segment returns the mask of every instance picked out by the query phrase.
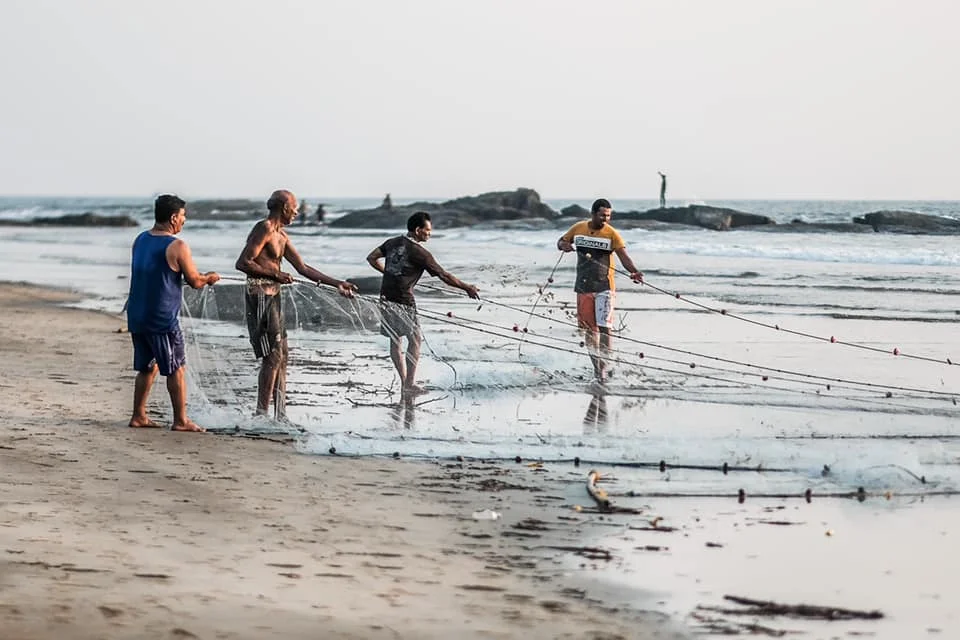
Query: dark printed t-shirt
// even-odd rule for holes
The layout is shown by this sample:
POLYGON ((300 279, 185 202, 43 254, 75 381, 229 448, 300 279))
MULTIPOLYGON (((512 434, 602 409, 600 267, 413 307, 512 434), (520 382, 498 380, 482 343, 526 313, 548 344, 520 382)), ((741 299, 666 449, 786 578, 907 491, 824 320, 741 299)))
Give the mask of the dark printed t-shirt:
POLYGON ((607 223, 599 229, 593 229, 588 221, 581 221, 572 226, 561 238, 573 244, 578 256, 575 290, 578 293, 595 293, 615 289, 615 269, 612 253, 626 246, 619 233, 607 223))
POLYGON ((407 236, 398 236, 383 243, 379 248, 385 259, 384 270, 381 286, 381 297, 386 300, 411 306, 415 305, 413 289, 425 270, 436 278, 442 270, 430 253, 421 245, 407 236))

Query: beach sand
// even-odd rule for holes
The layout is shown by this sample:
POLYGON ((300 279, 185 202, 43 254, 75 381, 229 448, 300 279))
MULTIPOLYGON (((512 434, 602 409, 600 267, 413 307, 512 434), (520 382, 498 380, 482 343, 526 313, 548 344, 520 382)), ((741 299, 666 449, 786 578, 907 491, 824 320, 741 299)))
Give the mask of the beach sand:
MULTIPOLYGON (((578 545, 578 513, 562 508, 575 486, 527 465, 443 464, 389 459, 299 455, 286 441, 127 428, 133 389, 130 339, 118 317, 60 306, 76 298, 69 293, 10 284, 0 286, 0 300, 6 315, 0 393, 0 638, 11 640, 59 638, 498 638, 673 638, 687 635, 664 615, 648 612, 640 593, 629 607, 611 604, 571 581, 570 566, 579 566, 575 552, 550 547, 578 545), (491 507, 504 515, 497 521, 476 521, 471 513, 491 507)), ((154 388, 150 404, 153 419, 170 424, 169 402, 162 379, 154 388)), ((602 561, 582 559, 581 572, 602 561)))

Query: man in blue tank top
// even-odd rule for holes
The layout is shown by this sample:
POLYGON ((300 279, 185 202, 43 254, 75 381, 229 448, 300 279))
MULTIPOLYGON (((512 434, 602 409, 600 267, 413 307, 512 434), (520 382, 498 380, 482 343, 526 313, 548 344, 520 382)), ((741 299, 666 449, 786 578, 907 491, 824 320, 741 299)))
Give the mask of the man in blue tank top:
POLYGON ((127 322, 134 346, 134 368, 138 372, 136 377, 133 414, 129 423, 130 427, 160 427, 147 416, 146 409, 148 396, 158 373, 166 377, 166 384, 173 407, 173 430, 197 432, 205 431, 186 416, 185 348, 179 321, 183 281, 196 289, 216 283, 221 277, 215 272, 200 274, 194 264, 189 246, 182 240, 175 237, 182 229, 186 219, 185 202, 175 195, 160 195, 155 202, 155 223, 153 228, 138 235, 132 246, 131 278, 127 309, 127 322))

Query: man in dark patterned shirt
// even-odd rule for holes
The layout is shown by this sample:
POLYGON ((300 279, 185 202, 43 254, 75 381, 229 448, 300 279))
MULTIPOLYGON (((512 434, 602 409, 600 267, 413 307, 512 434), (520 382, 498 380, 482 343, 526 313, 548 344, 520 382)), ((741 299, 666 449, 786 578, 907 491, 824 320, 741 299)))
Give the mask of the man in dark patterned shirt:
POLYGON ((367 257, 368 263, 383 275, 380 295, 382 316, 381 334, 389 338, 391 358, 400 378, 403 397, 409 398, 424 391, 414 381, 420 355, 421 337, 413 289, 425 271, 449 285, 465 291, 470 298, 478 299, 479 295, 476 287, 463 282, 440 267, 429 251, 422 246, 430 237, 432 232, 432 222, 429 214, 423 211, 412 214, 407 222, 408 233, 388 240, 372 251, 367 257), (402 352, 402 337, 407 337, 408 343, 405 358, 402 352))

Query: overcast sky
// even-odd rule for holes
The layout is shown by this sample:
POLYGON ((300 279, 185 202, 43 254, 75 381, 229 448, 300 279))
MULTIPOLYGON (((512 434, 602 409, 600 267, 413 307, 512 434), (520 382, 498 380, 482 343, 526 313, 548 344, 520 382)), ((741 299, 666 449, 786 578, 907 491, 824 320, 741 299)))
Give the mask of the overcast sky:
POLYGON ((447 197, 525 186, 538 189, 543 197, 657 197, 659 169, 669 175, 669 197, 707 199, 731 198, 960 199, 960 85, 958 81, 960 4, 953 0, 702 0, 593 0, 344 0, 198 0, 151 2, 136 0, 0 0, 0 194, 148 195, 164 190, 199 196, 261 196, 281 186, 309 196, 447 197))

